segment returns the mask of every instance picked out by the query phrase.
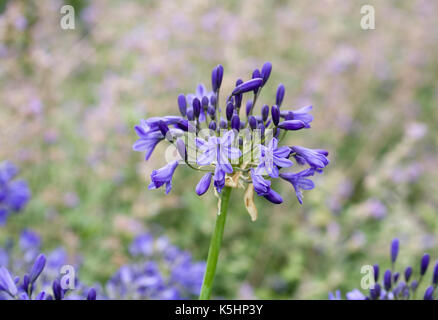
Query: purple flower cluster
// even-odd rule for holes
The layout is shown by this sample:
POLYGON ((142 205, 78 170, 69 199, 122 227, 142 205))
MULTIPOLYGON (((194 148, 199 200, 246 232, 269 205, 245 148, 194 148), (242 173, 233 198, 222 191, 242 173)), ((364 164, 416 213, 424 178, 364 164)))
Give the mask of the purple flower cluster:
POLYGON ((200 291, 205 270, 205 262, 194 262, 190 254, 170 244, 167 238, 163 237, 155 239, 149 234, 143 234, 136 237, 130 247, 130 253, 136 260, 135 262, 122 266, 108 282, 104 288, 108 299, 166 299, 170 300, 195 298, 200 291))
POLYGON ((9 215, 13 212, 20 212, 26 205, 31 196, 31 193, 25 180, 14 180, 18 173, 17 167, 11 163, 7 161, 4 162, 0 163, 0 225, 4 225, 9 215))
POLYGON ((276 204, 283 202, 282 197, 271 188, 271 179, 281 178, 291 183, 298 199, 302 203, 302 190, 314 189, 314 184, 310 178, 316 172, 320 173, 329 163, 327 150, 311 149, 299 146, 278 146, 288 132, 309 128, 313 118, 310 114, 311 106, 295 110, 285 110, 282 106, 285 94, 285 88, 281 83, 278 87, 274 105, 270 107, 266 104, 261 107, 259 116, 255 114, 255 106, 263 87, 269 79, 272 69, 271 63, 267 62, 259 69, 254 70, 249 80, 238 79, 234 89, 225 101, 224 108, 219 107, 219 94, 223 78, 224 69, 220 64, 212 70, 211 79, 212 91, 208 91, 204 85, 199 85, 195 94, 179 95, 177 99, 180 115, 147 118, 134 127, 139 138, 133 145, 133 150, 144 152, 147 161, 160 141, 167 140, 177 149, 180 158, 169 161, 165 167, 152 171, 150 189, 154 189, 165 186, 167 194, 171 191, 173 174, 180 163, 185 163, 193 169, 205 172, 195 189, 197 195, 202 195, 209 189, 212 180, 218 194, 225 186, 253 188, 256 194, 276 204), (296 172, 284 172, 284 169, 293 166, 293 160, 300 165, 308 165, 306 169, 296 172))
MULTIPOLYGON (((424 254, 420 262, 418 270, 416 271, 417 279, 414 275, 414 269, 410 266, 406 267, 402 273, 395 270, 399 249, 399 239, 396 238, 392 241, 390 250, 391 268, 386 270, 383 275, 379 284, 380 268, 378 264, 373 265, 373 286, 370 287, 368 294, 364 294, 360 290, 355 289, 345 295, 347 300, 401 300, 416 299, 419 287, 426 279, 426 275, 430 262, 430 254, 424 254)), ((425 300, 433 300, 437 298, 436 293, 438 285, 438 260, 434 266, 430 280, 430 284, 426 289, 423 295, 419 296, 425 300)), ((335 293, 329 293, 329 300, 341 300, 341 295, 340 290, 335 293)))
POLYGON ((87 288, 75 278, 74 289, 63 288, 60 270, 62 266, 67 265, 67 255, 64 249, 60 248, 56 249, 46 256, 40 253, 40 238, 35 232, 28 230, 24 230, 20 236, 18 248, 14 248, 13 242, 8 242, 4 247, 0 247, 0 300, 8 299, 33 300, 87 299, 92 300, 96 300, 96 290, 93 288, 87 288), (16 275, 23 274, 22 277, 16 275))

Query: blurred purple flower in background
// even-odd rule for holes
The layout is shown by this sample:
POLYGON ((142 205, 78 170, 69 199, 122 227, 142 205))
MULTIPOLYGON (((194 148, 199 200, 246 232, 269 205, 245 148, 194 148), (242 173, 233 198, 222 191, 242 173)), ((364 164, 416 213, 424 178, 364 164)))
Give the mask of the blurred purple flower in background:
POLYGON ((18 173, 18 168, 13 164, 7 161, 0 163, 0 225, 4 225, 9 215, 13 212, 17 213, 21 211, 25 207, 31 196, 31 193, 28 186, 26 181, 22 180, 14 180, 18 173))
POLYGON ((105 296, 110 299, 190 299, 196 297, 200 291, 205 270, 205 262, 194 262, 189 252, 180 250, 178 247, 171 245, 166 237, 162 237, 155 239, 149 234, 142 234, 135 238, 130 247, 130 252, 134 258, 135 262, 130 263, 121 267, 107 283, 105 286, 105 296))

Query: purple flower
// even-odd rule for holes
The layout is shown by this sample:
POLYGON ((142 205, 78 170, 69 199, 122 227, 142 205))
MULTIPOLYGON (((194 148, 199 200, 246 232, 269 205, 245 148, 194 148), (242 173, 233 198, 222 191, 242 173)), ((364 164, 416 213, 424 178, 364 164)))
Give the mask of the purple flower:
POLYGON ((293 165, 293 162, 288 159, 290 152, 290 148, 286 146, 278 147, 278 141, 276 138, 272 138, 267 147, 259 144, 260 152, 260 163, 256 170, 257 174, 263 174, 267 173, 273 178, 278 178, 279 174, 278 167, 289 167, 293 165))
POLYGON ((133 145, 133 151, 145 152, 145 160, 148 160, 150 157, 157 144, 165 138, 160 131, 156 131, 152 130, 147 131, 141 126, 135 126, 135 130, 139 138, 133 145))
POLYGON ((233 90, 232 95, 234 95, 241 94, 246 92, 255 90, 259 89, 262 85, 263 83, 263 79, 261 78, 256 78, 249 80, 239 85, 233 90))
POLYGON ((5 291, 9 293, 10 295, 14 296, 16 295, 18 291, 16 285, 9 272, 5 267, 0 267, 0 291, 5 291))
POLYGON ((420 268, 420 273, 422 277, 426 272, 430 261, 430 255, 428 254, 424 254, 422 258, 420 268))
POLYGON ((308 113, 312 110, 313 106, 307 106, 294 111, 292 110, 285 110, 280 112, 281 117, 282 117, 286 120, 299 120, 303 122, 304 122, 308 127, 310 124, 313 120, 313 116, 308 113))
POLYGON ((318 149, 314 149, 306 148, 298 146, 291 147, 292 154, 298 163, 302 165, 306 163, 310 165, 312 168, 319 169, 323 168, 329 164, 329 160, 327 159, 328 153, 327 151, 318 149))
POLYGON ((29 200, 31 196, 30 190, 26 181, 22 180, 13 180, 16 176, 19 170, 12 163, 5 161, 7 162, 0 163, 0 225, 4 224, 7 218, 11 212, 18 212, 24 209, 29 200))
POLYGON ((329 299, 330 300, 341 300, 341 294, 339 290, 336 290, 335 294, 334 294, 331 292, 330 291, 328 295, 329 299))
POLYGON ((210 171, 203 176, 196 187, 196 192, 199 196, 202 195, 208 190, 211 183, 212 174, 210 171))
POLYGON ((287 120, 279 123, 278 126, 280 129, 289 130, 299 130, 303 128, 308 128, 310 127, 300 120, 287 120))
POLYGON ((219 64, 217 67, 213 68, 211 78, 213 91, 216 92, 219 90, 222 82, 223 74, 224 70, 222 65, 219 64))
POLYGON ((392 275, 390 270, 386 270, 384 274, 384 280, 383 278, 385 290, 388 291, 391 289, 392 283, 392 275))
POLYGON ((355 289, 352 291, 347 293, 346 296, 347 300, 365 300, 366 298, 366 296, 361 292, 357 289, 355 289))
POLYGON ((272 69, 272 64, 270 62, 266 62, 262 67, 261 73, 261 77, 263 80, 263 86, 266 83, 270 76, 272 69))
POLYGON ((278 126, 280 118, 280 114, 279 107, 277 105, 273 105, 275 106, 272 106, 271 111, 272 120, 275 126, 278 126))
POLYGON ((31 230, 26 229, 21 232, 21 234, 19 240, 19 245, 22 250, 25 251, 32 249, 38 248, 39 247, 41 243, 41 239, 39 235, 31 230))
MULTIPOLYGON (((199 102, 203 100, 203 97, 207 97, 207 98, 209 102, 209 106, 212 106, 211 102, 211 98, 216 94, 212 91, 207 91, 206 87, 202 84, 198 84, 197 88, 195 93, 190 93, 186 95, 187 103, 190 106, 194 105, 193 104, 195 99, 199 100, 199 102)), ((203 108, 200 108, 199 113, 199 121, 201 121, 202 122, 206 120, 206 115, 203 108)))
POLYGON ((151 255, 153 252, 154 239, 153 238, 150 234, 146 233, 140 235, 135 238, 129 248, 129 252, 130 252, 132 256, 136 257, 137 256, 142 256, 146 257, 151 255))
POLYGON ((433 285, 437 286, 438 284, 438 261, 437 261, 434 267, 433 275, 432 277, 432 281, 433 285))
POLYGON ((151 183, 148 188, 151 189, 155 189, 159 188, 165 184, 166 184, 166 194, 167 194, 171 191, 172 185, 172 178, 175 170, 178 165, 178 161, 173 161, 175 162, 170 163, 163 167, 157 170, 153 170, 151 174, 151 183))
POLYGON ((276 96, 276 105, 277 105, 279 109, 283 101, 285 93, 285 88, 283 84, 280 84, 277 89, 276 96))
POLYGON ((434 288, 433 286, 429 286, 426 290, 424 296, 424 300, 433 300, 434 298, 433 296, 434 292, 434 288))
POLYGON ((313 168, 309 168, 298 173, 281 173, 280 176, 283 179, 291 183, 295 190, 296 196, 301 205, 303 203, 302 199, 303 195, 301 190, 310 190, 314 188, 315 186, 312 180, 306 178, 314 175, 314 170, 313 168))
POLYGON ((406 268, 404 274, 406 283, 407 282, 409 282, 411 276, 413 271, 412 266, 411 268, 410 266, 406 268))
POLYGON ((399 249, 399 241, 396 237, 392 242, 391 247, 391 260, 393 264, 396 260, 398 255, 399 249))
POLYGON ((40 254, 36 259, 32 268, 29 275, 29 279, 30 283, 34 283, 39 276, 43 270, 45 266, 46 262, 46 258, 44 254, 40 254))
POLYGON ((265 179, 253 169, 251 169, 251 177, 254 188, 255 192, 256 190, 257 195, 262 196, 269 201, 275 204, 279 204, 283 202, 283 200, 281 196, 270 187, 271 185, 271 181, 265 179))
MULTIPOLYGON (((235 137, 234 132, 231 130, 225 133, 222 137, 210 136, 207 141, 201 138, 196 138, 196 142, 198 149, 203 153, 197 159, 197 165, 204 166, 214 164, 216 165, 215 177, 217 175, 221 177, 222 174, 218 172, 218 170, 224 173, 232 173, 233 169, 229 161, 229 159, 233 160, 238 158, 241 156, 241 152, 239 149, 232 146, 235 137)), ((218 179, 214 179, 215 181, 218 179)))

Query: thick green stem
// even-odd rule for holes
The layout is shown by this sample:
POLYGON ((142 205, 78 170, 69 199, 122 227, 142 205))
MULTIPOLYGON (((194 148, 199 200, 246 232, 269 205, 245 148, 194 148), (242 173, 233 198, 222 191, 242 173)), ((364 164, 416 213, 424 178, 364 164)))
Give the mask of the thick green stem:
POLYGON ((211 238, 207 261, 206 271, 205 273, 200 295, 199 298, 201 300, 209 300, 211 295, 213 282, 215 276, 218 258, 223 236, 227 213, 228 205, 230 197, 231 191, 231 187, 224 187, 221 193, 221 199, 219 211, 220 214, 217 217, 214 231, 211 238))

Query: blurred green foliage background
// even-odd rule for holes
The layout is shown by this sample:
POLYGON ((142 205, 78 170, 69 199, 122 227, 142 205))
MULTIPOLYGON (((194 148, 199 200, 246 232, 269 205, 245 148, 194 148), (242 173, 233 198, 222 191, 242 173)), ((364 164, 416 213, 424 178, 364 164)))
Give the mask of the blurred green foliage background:
POLYGON ((191 252, 195 258, 205 260, 216 211, 216 199, 211 191, 200 198, 193 191, 201 176, 184 167, 177 169, 171 194, 165 197, 163 190, 147 190, 150 172, 164 164, 164 146, 159 146, 148 163, 130 147, 137 138, 132 128, 141 118, 177 113, 176 95, 193 91, 200 81, 210 86, 210 70, 218 63, 224 64, 225 72, 222 93, 231 90, 238 76, 248 79, 253 69, 268 61, 274 63, 271 77, 259 101, 273 105, 277 85, 282 82, 287 89, 283 108, 294 109, 310 104, 314 105, 312 129, 288 135, 288 144, 324 148, 330 151, 331 165, 315 180, 317 188, 305 194, 304 205, 299 205, 289 184, 276 183, 286 202, 276 206, 257 198, 259 219, 252 223, 243 204, 243 190, 233 191, 216 281, 215 296, 231 298, 290 299, 327 299, 327 292, 339 288, 343 293, 360 285, 360 266, 378 262, 389 268, 389 245, 393 236, 401 239, 401 265, 411 263, 418 273, 418 258, 426 251, 438 259, 437 141, 438 49, 437 2, 424 0, 365 1, 376 9, 376 30, 362 30, 360 25, 362 1, 260 1, 122 1, 118 0, 74 1, 15 1, 1 1, 0 31, 0 160, 9 159, 21 167, 22 177, 29 181, 33 197, 25 212, 11 217, 6 226, 0 228, 0 240, 16 236, 25 227, 41 232, 47 250, 63 244, 71 255, 80 255, 84 261, 80 276, 83 282, 104 281, 127 260, 127 245, 135 235, 144 230, 169 236, 173 243, 191 252), (60 9, 65 3, 75 6, 75 30, 62 30, 60 9))

